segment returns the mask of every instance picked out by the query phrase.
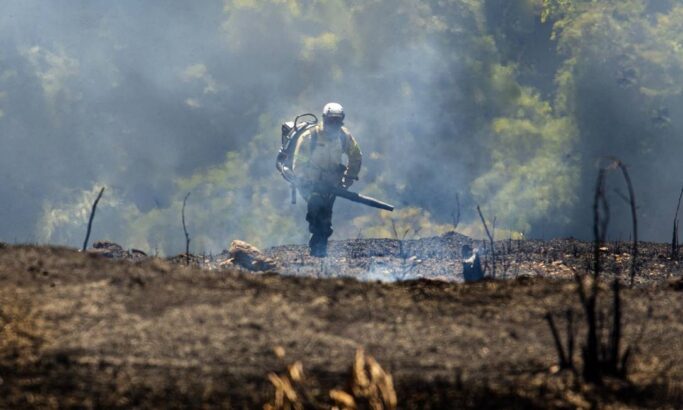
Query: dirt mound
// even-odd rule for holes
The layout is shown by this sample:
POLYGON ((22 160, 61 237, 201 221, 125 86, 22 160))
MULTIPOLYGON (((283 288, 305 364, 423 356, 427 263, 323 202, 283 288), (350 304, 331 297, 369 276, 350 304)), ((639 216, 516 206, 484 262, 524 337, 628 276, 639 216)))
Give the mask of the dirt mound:
MULTIPOLYGON (((623 292, 625 340, 636 340, 651 307, 653 312, 633 362, 630 383, 576 390, 567 374, 556 370, 556 356, 544 314, 571 308, 581 314, 573 281, 524 275, 524 279, 463 284, 444 281, 421 280, 392 283, 363 282, 348 278, 321 279, 240 272, 230 269, 200 269, 155 258, 134 261, 119 261, 56 247, 6 246, 0 252, 0 408, 57 407, 156 408, 161 407, 258 408, 273 398, 273 388, 266 374, 281 371, 283 364, 272 352, 279 345, 287 351, 287 360, 302 362, 305 373, 319 391, 343 390, 358 347, 364 349, 393 377, 399 408, 503 407, 532 408, 571 408, 609 402, 636 407, 673 407, 682 398, 683 355, 678 347, 683 329, 683 302, 678 291, 656 281, 623 292)), ((563 271, 551 263, 572 249, 572 242, 519 243, 520 252, 528 247, 536 252, 520 253, 520 263, 532 264, 540 272, 544 266, 563 271)), ((449 261, 462 238, 454 237, 413 242, 416 255, 422 259, 425 251, 449 261), (437 243, 445 246, 435 251, 427 248, 437 243)), ((376 241, 358 258, 397 258, 398 242, 376 241)), ((348 253, 359 242, 333 243, 333 254, 353 265, 348 253)), ((298 247, 282 247, 265 251, 271 257, 297 257, 298 247)), ((644 270, 662 262, 644 260, 644 270)), ((330 276, 350 274, 346 272, 330 272, 330 276)))

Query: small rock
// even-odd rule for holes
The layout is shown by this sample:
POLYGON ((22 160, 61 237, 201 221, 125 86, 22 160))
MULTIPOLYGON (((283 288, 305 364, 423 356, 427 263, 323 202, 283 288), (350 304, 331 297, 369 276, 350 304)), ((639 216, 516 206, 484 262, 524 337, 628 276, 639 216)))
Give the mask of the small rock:
POLYGON ((272 270, 277 267, 276 263, 271 259, 267 257, 256 247, 246 242, 238 240, 233 240, 228 251, 233 263, 252 271, 261 271, 272 270))

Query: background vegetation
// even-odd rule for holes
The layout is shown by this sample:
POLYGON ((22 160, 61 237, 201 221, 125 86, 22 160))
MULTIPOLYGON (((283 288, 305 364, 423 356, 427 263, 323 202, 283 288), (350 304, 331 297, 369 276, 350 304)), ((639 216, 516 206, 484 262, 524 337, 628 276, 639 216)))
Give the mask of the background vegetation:
MULTIPOLYGON (((179 252, 185 244, 179 219, 183 196, 191 191, 187 217, 195 252, 219 251, 237 237, 262 245, 301 242, 307 237, 303 204, 290 206, 287 186, 274 171, 274 158, 279 145, 279 124, 302 112, 318 112, 326 101, 339 101, 347 108, 347 124, 364 149, 364 168, 357 189, 397 204, 402 210, 392 216, 339 201, 335 215, 336 237, 391 236, 391 218, 426 235, 448 230, 457 194, 460 198, 464 232, 477 235, 476 203, 506 231, 540 237, 560 235, 589 236, 590 199, 597 158, 615 154, 632 168, 644 239, 670 240, 670 221, 683 174, 681 119, 683 95, 683 5, 673 0, 236 0, 191 3, 173 0, 160 5, 127 3, 7 1, 0 19, 0 156, 0 239, 8 241, 43 241, 75 245, 81 242, 89 205, 101 185, 108 185, 92 235, 163 253, 179 252)), ((618 213, 628 211, 618 192, 611 193, 615 221, 629 221, 618 213)), ((612 235, 626 239, 629 226, 613 228, 612 235)))

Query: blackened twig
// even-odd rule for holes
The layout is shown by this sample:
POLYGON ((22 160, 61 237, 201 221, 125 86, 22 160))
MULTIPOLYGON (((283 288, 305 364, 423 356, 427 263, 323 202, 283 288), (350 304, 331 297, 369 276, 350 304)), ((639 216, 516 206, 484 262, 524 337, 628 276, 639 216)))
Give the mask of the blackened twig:
POLYGON ((456 207, 454 211, 451 215, 453 220, 453 229, 454 233, 456 231, 460 221, 461 214, 459 194, 456 193, 456 207))
POLYGON ((620 286, 618 277, 615 276, 612 286, 613 302, 613 310, 612 327, 610 333, 609 345, 610 349, 608 361, 608 365, 611 371, 617 374, 619 370, 620 350, 621 340, 622 334, 621 329, 621 320, 622 314, 621 307, 620 286))
POLYGON ((391 222, 392 234, 395 240, 399 240, 400 239, 394 218, 391 218, 390 220, 391 222))
POLYGON ((584 367, 583 372, 584 379, 589 382, 597 384, 602 383, 602 375, 609 374, 620 377, 626 377, 628 359, 631 353, 631 347, 627 348, 623 355, 620 355, 622 340, 622 308, 619 279, 615 274, 612 287, 612 308, 611 329, 607 329, 608 319, 603 311, 599 311, 597 307, 597 300, 599 291, 598 280, 601 273, 601 246, 605 243, 607 236, 607 228, 609 221, 609 207, 605 192, 606 187, 605 178, 607 171, 618 168, 621 170, 629 190, 629 201, 631 208, 633 223, 633 242, 631 276, 632 284, 637 270, 637 222, 635 197, 631 181, 626 167, 620 160, 612 158, 612 163, 607 167, 600 167, 596 186, 593 206, 594 218, 593 224, 594 240, 594 259, 592 285, 589 295, 585 291, 582 278, 577 275, 579 283, 578 292, 585 311, 588 328, 586 336, 586 343, 583 348, 584 367))
POLYGON ((575 331, 573 315, 573 311, 571 309, 567 309, 565 314, 567 322, 567 358, 568 364, 571 369, 575 371, 574 364, 574 359, 575 331))
POLYGON ((564 351, 560 337, 559 333, 555 324, 552 314, 549 311, 545 316, 546 321, 548 322, 555 345, 556 349, 558 355, 559 365, 561 369, 569 368, 570 366, 564 351))
POLYGON ((476 208, 480 217, 486 233, 490 242, 491 247, 492 263, 492 278, 495 279, 496 275, 496 263, 495 248, 494 237, 490 232, 484 217, 480 209, 479 204, 476 208))
POLYGON ((188 264, 189 266, 190 258, 189 250, 190 242, 191 240, 186 227, 185 216, 185 212, 186 204, 187 200, 190 195, 189 191, 184 198, 183 202, 182 213, 181 211, 182 220, 182 224, 186 241, 186 253, 185 251, 186 259, 186 264, 188 264))
POLYGON ((678 246, 679 248, 678 235, 679 222, 678 215, 680 210, 681 202, 683 195, 683 187, 679 196, 673 224, 672 252, 672 259, 678 259, 678 246))
POLYGON ((620 160, 616 160, 616 163, 621 170, 627 185, 629 194, 629 200, 631 211, 633 230, 632 258, 631 262, 630 285, 633 286, 635 277, 637 272, 638 242, 637 206, 636 205, 635 195, 631 179, 626 166, 620 160))
POLYGON ((600 258, 600 249, 606 238, 607 229, 609 222, 609 206, 605 193, 605 179, 606 169, 601 166, 597 177, 594 195, 593 210, 594 257, 593 264, 593 274, 590 293, 585 292, 583 279, 577 275, 578 287, 577 289, 585 312, 587 326, 586 341, 583 351, 584 364, 583 375, 586 381, 598 384, 601 382, 601 373, 599 355, 599 332, 601 328, 598 323, 599 315, 596 309, 599 290, 599 278, 601 269, 600 258))
POLYGON ((92 206, 88 224, 87 229, 86 236, 83 244, 82 251, 86 251, 90 236, 91 233, 92 223, 93 222, 97 206, 105 190, 105 187, 102 187, 92 206))

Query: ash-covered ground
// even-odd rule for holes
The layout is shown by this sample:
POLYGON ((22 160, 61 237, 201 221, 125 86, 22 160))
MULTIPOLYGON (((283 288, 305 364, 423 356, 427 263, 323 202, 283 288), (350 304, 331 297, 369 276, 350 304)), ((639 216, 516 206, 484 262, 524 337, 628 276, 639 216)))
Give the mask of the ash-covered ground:
MULTIPOLYGON (((627 380, 609 380, 602 388, 579 383, 571 372, 557 370, 557 353, 544 315, 572 310, 577 318, 577 350, 586 336, 573 272, 590 266, 591 244, 573 240, 498 242, 497 278, 473 284, 461 283, 460 246, 471 242, 482 247, 482 257, 491 259, 481 243, 457 234, 403 242, 371 239, 332 242, 328 259, 309 258, 305 246, 284 246, 264 250, 275 272, 250 272, 221 255, 213 257, 150 258, 137 251, 103 248, 87 254, 68 248, 0 245, 0 408, 260 408, 276 396, 270 373, 286 373, 286 365, 301 361, 307 393, 317 399, 305 408, 331 408, 330 389, 348 390, 349 372, 356 350, 361 347, 392 375, 399 409, 444 408, 677 408, 683 400, 683 284, 680 263, 670 258, 666 244, 640 244, 639 273, 634 287, 622 290, 623 347, 633 347, 627 380), (273 351, 286 353, 279 359, 273 351)), ((607 278, 615 273, 628 283, 631 258, 629 243, 606 244, 602 251, 607 278)), ((609 306, 609 288, 604 284, 600 305, 609 306)))
MULTIPOLYGON (((540 240, 503 240, 495 242, 495 262, 489 241, 477 240, 451 231, 441 236, 408 240, 382 239, 362 239, 331 241, 326 258, 309 257, 307 245, 278 246, 266 249, 262 252, 274 262, 274 270, 280 274, 320 278, 347 277, 365 281, 391 282, 420 279, 426 279, 453 282, 463 282, 462 245, 469 245, 478 251, 487 277, 492 278, 495 263, 495 279, 512 279, 520 277, 545 277, 559 279, 573 279, 576 271, 583 272, 592 268, 593 243, 570 238, 546 241, 540 240)), ((638 246, 637 273, 633 284, 642 285, 674 279, 683 275, 683 260, 672 259, 670 245, 641 242, 638 246)), ((624 242, 612 242, 601 246, 602 263, 608 276, 616 274, 630 282, 632 243, 624 242)), ((196 256, 191 260, 207 269, 222 269, 235 266, 227 262, 232 257, 226 249, 220 255, 196 256)), ((181 256, 173 259, 183 262, 181 256)))
MULTIPOLYGON (((421 278, 437 279, 451 281, 462 280, 462 267, 460 261, 461 248, 463 244, 473 244, 475 241, 463 235, 451 233, 440 237, 412 240, 372 239, 363 239, 336 241, 331 241, 328 250, 328 257, 322 258, 309 256, 308 246, 302 245, 288 245, 269 248, 264 250, 264 256, 271 258, 276 265, 275 270, 282 274, 320 278, 347 277, 360 280, 389 282, 421 278)), ((227 250, 218 255, 206 257, 203 265, 210 269, 220 269, 231 256, 227 250)))

